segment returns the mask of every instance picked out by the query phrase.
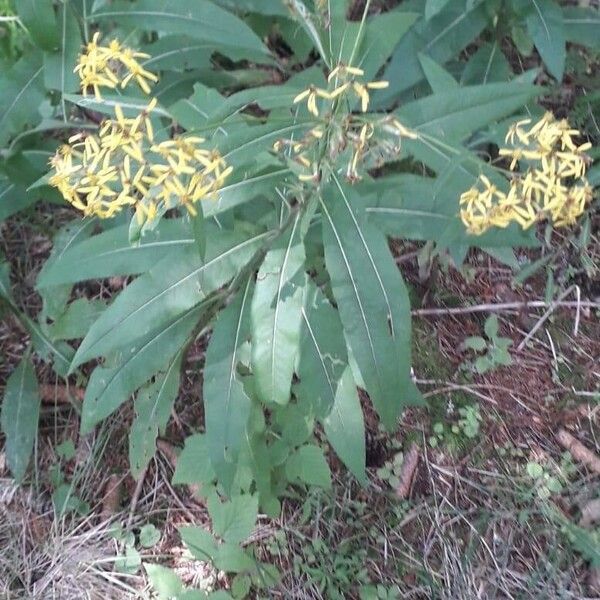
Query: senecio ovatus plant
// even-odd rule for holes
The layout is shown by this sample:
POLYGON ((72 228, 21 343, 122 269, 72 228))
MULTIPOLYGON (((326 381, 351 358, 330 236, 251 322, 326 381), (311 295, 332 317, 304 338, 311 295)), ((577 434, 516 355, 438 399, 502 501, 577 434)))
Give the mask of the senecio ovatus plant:
MULTIPOLYGON (((186 442, 173 482, 200 485, 216 515, 221 505, 211 494, 243 499, 237 505, 277 514, 281 495, 293 484, 331 485, 325 442, 361 483, 366 483, 363 409, 370 403, 384 426, 393 431, 404 408, 424 404, 411 368, 411 308, 408 291, 388 243, 388 237, 418 241, 460 264, 472 245, 504 258, 514 246, 536 246, 539 226, 573 226, 591 203, 589 145, 571 125, 544 113, 533 101, 543 90, 533 84, 536 72, 513 74, 486 43, 465 65, 462 84, 443 68, 457 55, 455 40, 471 41, 504 13, 498 1, 448 2, 431 15, 419 2, 406 2, 378 15, 368 0, 358 20, 349 20, 347 0, 266 2, 193 0, 119 0, 93 3, 56 3, 43 15, 56 24, 39 53, 17 62, 4 84, 16 108, 0 138, 11 161, 41 163, 21 197, 41 189, 49 199, 66 202, 81 212, 56 235, 53 253, 36 280, 45 307, 35 322, 23 314, 1 285, 0 293, 31 334, 35 351, 62 377, 86 386, 80 428, 87 433, 133 398, 129 456, 133 474, 140 477, 154 454, 156 437, 167 428, 183 373, 202 368, 202 382, 195 391, 203 407, 203 421, 186 442), (90 279, 110 282, 111 299, 86 296, 90 279), (255 33, 281 35, 284 60, 255 33)), ((23 475, 35 439, 35 423, 26 436, 11 430, 10 462, 23 475)), ((225 536, 204 552, 217 557, 225 536)), ((26 358, 18 375, 34 371, 26 358)), ((24 7, 22 19, 34 18, 24 7)))

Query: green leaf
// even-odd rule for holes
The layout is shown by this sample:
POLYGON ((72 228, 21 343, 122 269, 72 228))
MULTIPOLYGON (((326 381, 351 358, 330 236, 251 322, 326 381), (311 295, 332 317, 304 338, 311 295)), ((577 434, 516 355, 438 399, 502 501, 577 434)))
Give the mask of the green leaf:
POLYGON ((465 339, 463 343, 464 347, 470 349, 477 351, 482 351, 487 348, 487 344, 484 338, 477 336, 473 336, 465 339))
POLYGON ((289 401, 292 377, 300 342, 301 315, 305 252, 301 237, 300 213, 295 219, 290 233, 276 242, 272 249, 268 252, 259 270, 251 307, 252 333, 252 369, 255 376, 256 391, 263 401, 285 404, 289 401))
POLYGON ((419 53, 419 60, 427 81, 432 89, 434 93, 442 93, 448 90, 459 88, 458 83, 452 75, 441 66, 425 54, 419 53))
POLYGON ((37 196, 32 194, 28 194, 26 188, 1 177, 0 178, 0 223, 12 215, 26 208, 38 200, 37 196))
MULTIPOLYGON (((147 98, 139 98, 121 95, 111 94, 103 94, 102 98, 98 99, 93 96, 86 96, 75 94, 64 94, 64 99, 69 101, 84 109, 97 112, 111 116, 115 115, 115 107, 118 106, 123 110, 125 117, 132 118, 138 116, 140 112, 147 108, 149 101, 147 98)), ((152 110, 152 116, 157 116, 171 118, 171 114, 159 105, 152 110)))
POLYGON ((278 167, 267 172, 261 172, 254 174, 241 173, 241 178, 236 178, 236 172, 227 180, 227 184, 220 189, 217 194, 217 199, 206 204, 204 208, 207 219, 254 199, 261 194, 270 195, 285 179, 291 173, 290 169, 278 167))
POLYGON ((366 485, 365 463, 366 459, 364 418, 358 394, 351 370, 348 366, 338 383, 334 404, 330 413, 323 421, 324 429, 328 440, 336 453, 361 484, 366 485))
POLYGON ((214 561, 215 567, 222 571, 235 573, 248 572, 255 570, 255 559, 246 551, 237 544, 227 543, 219 545, 214 561))
POLYGON ((230 132, 229 135, 220 139, 219 148, 225 161, 232 166, 242 165, 254 161, 259 153, 269 150, 274 142, 281 138, 300 137, 304 133, 315 126, 318 122, 311 120, 296 121, 278 119, 263 125, 253 126, 230 132))
POLYGON ((183 541, 195 558, 201 561, 205 562, 209 561, 213 562, 218 552, 218 546, 213 536, 205 529, 198 527, 188 526, 184 526, 178 528, 180 534, 183 541))
POLYGON ((479 2, 465 8, 463 2, 450 2, 445 10, 430 20, 420 19, 399 42, 384 73, 383 79, 390 81, 389 89, 378 92, 373 99, 373 106, 378 108, 389 106, 404 92, 422 81, 425 75, 419 60, 419 53, 425 54, 442 66, 455 56, 481 33, 488 21, 486 2, 479 2))
POLYGON ((220 481, 228 493, 237 467, 236 462, 250 412, 250 401, 236 372, 240 359, 240 348, 248 339, 250 328, 249 318, 250 300, 252 293, 252 278, 236 296, 227 308, 221 312, 214 327, 211 339, 206 352, 202 393, 205 416, 206 435, 211 461, 220 481))
POLYGON ((347 355, 342 326, 338 313, 332 306, 323 293, 309 279, 306 284, 304 305, 302 309, 302 334, 298 370, 300 381, 295 388, 295 393, 298 398, 310 403, 317 417, 322 419, 329 415, 335 402, 338 383, 347 364, 347 355))
POLYGON ((190 36, 180 35, 166 35, 161 37, 153 43, 142 47, 142 52, 149 54, 150 58, 142 60, 144 68, 154 71, 161 70, 186 71, 193 68, 197 69, 206 68, 211 65, 211 55, 214 47, 214 43, 198 40, 190 36))
POLYGON ((37 433, 40 399, 36 375, 30 357, 25 356, 7 380, 1 412, 1 419, 2 431, 6 437, 4 450, 7 464, 13 476, 17 482, 21 482, 25 474, 33 449, 37 433))
POLYGON ((95 368, 86 389, 81 418, 81 434, 89 433, 95 425, 115 411, 130 395, 164 367, 166 362, 180 350, 194 328, 203 309, 201 304, 166 323, 162 327, 155 329, 129 346, 124 348, 117 366, 99 366, 95 368))
POLYGON ((562 8, 563 14, 563 26, 566 39, 570 42, 588 46, 596 49, 600 48, 600 37, 598 33, 600 26, 600 10, 596 8, 590 7, 586 8, 582 7, 576 7, 566 6, 562 8))
POLYGON ((451 0, 426 0, 425 7, 425 17, 428 21, 442 11, 449 2, 451 0))
POLYGON ((91 20, 106 19, 119 22, 119 24, 136 28, 143 24, 146 30, 182 35, 213 43, 213 49, 226 54, 234 48, 236 52, 244 51, 249 58, 265 59, 269 56, 269 52, 262 42, 246 24, 231 13, 207 0, 200 2, 193 0, 180 0, 176 3, 168 3, 163 0, 139 0, 134 3, 119 1, 98 8, 90 18, 91 20))
POLYGON ((484 326, 484 330, 486 335, 488 339, 493 340, 497 337, 499 329, 499 324, 497 315, 493 314, 486 319, 484 326))
POLYGON ((238 544, 246 540, 250 535, 254 528, 258 514, 258 495, 251 495, 247 494, 234 497, 230 500, 221 502, 217 495, 213 494, 208 499, 207 506, 212 522, 214 533, 228 543, 234 544, 238 544))
POLYGON ((543 468, 540 464, 533 462, 528 462, 526 468, 528 474, 531 478, 535 479, 539 479, 543 476, 544 472, 543 468))
POLYGON ((325 190, 321 204, 323 212, 323 235, 326 263, 347 341, 375 407, 386 426, 392 429, 402 407, 414 403, 420 403, 420 396, 410 378, 410 332, 411 326, 410 305, 406 288, 382 234, 375 229, 352 204, 360 202, 351 188, 343 187, 336 178, 334 184, 325 190))
POLYGON ((60 39, 55 16, 53 4, 45 0, 18 0, 15 4, 17 9, 17 13, 21 21, 29 31, 33 43, 45 50, 55 50, 60 43, 60 39))
POLYGON ((268 234, 256 234, 250 237, 244 237, 236 233, 216 230, 207 240, 206 261, 201 261, 194 241, 191 247, 182 248, 177 254, 165 258, 126 288, 93 326, 82 342, 72 362, 72 368, 97 356, 105 355, 123 345, 123 339, 132 340, 145 335, 162 324, 184 313, 236 275, 241 268, 248 262, 268 234))
POLYGON ((29 50, 18 62, 0 76, 0 147, 4 146, 14 135, 20 132, 27 125, 31 127, 36 125, 42 120, 38 109, 45 96, 43 84, 43 68, 41 54, 29 50))
POLYGON ((286 463, 286 475, 291 482, 300 481, 306 484, 321 487, 327 489, 331 489, 331 475, 330 470, 322 449, 314 445, 308 444, 301 447, 292 453, 286 463))
POLYGON ((80 338, 84 337, 92 325, 106 308, 106 301, 98 299, 90 300, 86 298, 79 298, 70 304, 65 312, 57 318, 55 322, 48 327, 48 334, 54 340, 66 340, 80 338))
POLYGON ((458 212, 458 197, 451 189, 449 194, 445 187, 436 188, 436 179, 404 173, 399 175, 386 176, 370 181, 362 181, 356 188, 362 197, 366 213, 370 221, 388 235, 415 240, 437 240, 453 220, 458 212))
POLYGON ((505 82, 510 79, 512 72, 510 65, 503 53, 498 42, 496 41, 492 44, 483 44, 469 60, 463 71, 461 78, 461 85, 471 85, 484 84, 494 82, 505 82))
POLYGON ((331 54, 332 66, 342 62, 358 66, 365 72, 365 79, 370 80, 374 78, 379 70, 386 62, 396 46, 419 17, 419 13, 399 11, 391 11, 381 15, 370 16, 361 28, 360 22, 349 22, 344 20, 348 3, 341 3, 347 5, 343 7, 344 26, 338 40, 333 42, 331 54))
MULTIPOLYGON (((44 54, 44 79, 46 88, 60 91, 62 96, 67 93, 76 91, 79 87, 79 78, 73 70, 82 46, 81 32, 75 15, 71 9, 71 4, 68 0, 58 8, 59 40, 58 47, 44 54)), ((68 115, 63 115, 65 121, 68 115)))
POLYGON ((173 484, 178 485, 208 484, 214 480, 216 476, 209 456, 208 441, 206 435, 202 434, 194 434, 186 438, 184 448, 178 458, 177 465, 172 480, 173 484))
POLYGON ((513 113, 541 92, 541 88, 516 81, 508 83, 497 83, 466 87, 435 94, 403 105, 396 113, 402 123, 425 135, 434 136, 441 140, 460 140, 489 124, 513 113))
POLYGON ((149 580, 157 595, 160 600, 170 600, 175 597, 178 597, 183 590, 183 584, 177 575, 173 570, 157 564, 148 563, 144 563, 144 567, 148 575, 149 580))
MULTIPOLYGON (((85 240, 71 243, 52 263, 46 263, 38 276, 37 287, 41 288, 91 279, 109 278, 115 276, 139 274, 147 271, 167 256, 179 252, 186 247, 192 247, 195 243, 192 233, 180 218, 172 220, 163 220, 155 230, 147 232, 136 245, 130 244, 128 238, 128 225, 118 226, 85 240)), ((92 219, 81 222, 83 227, 93 227, 96 222, 92 219)))
POLYGON ((160 373, 151 384, 139 392, 135 400, 134 409, 136 414, 129 433, 129 463, 133 477, 137 479, 145 469, 155 452, 155 443, 159 431, 164 431, 170 416, 172 407, 177 395, 179 388, 182 353, 180 352, 172 360, 164 373, 160 373))
POLYGON ((563 15, 560 6, 553 0, 526 0, 534 6, 530 11, 526 21, 528 31, 549 72, 561 83, 563 77, 566 57, 566 37, 563 22, 563 15))
POLYGON ((161 535, 160 531, 152 524, 147 524, 141 527, 139 537, 140 545, 145 548, 150 548, 156 545, 160 541, 161 535))

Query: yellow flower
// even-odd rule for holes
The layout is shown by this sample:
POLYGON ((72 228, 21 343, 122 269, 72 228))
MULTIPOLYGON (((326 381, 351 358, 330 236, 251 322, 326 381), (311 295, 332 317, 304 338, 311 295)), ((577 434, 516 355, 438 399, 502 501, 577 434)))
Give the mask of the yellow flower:
POLYGON ((92 89, 97 99, 101 99, 101 88, 114 89, 119 86, 123 89, 134 79, 141 89, 148 95, 151 91, 148 81, 156 83, 159 79, 155 74, 143 68, 137 59, 149 57, 147 55, 123 46, 116 40, 111 41, 107 47, 99 44, 100 34, 96 31, 91 42, 87 44, 85 50, 79 57, 78 63, 74 70, 79 75, 83 94, 87 95, 89 89, 92 89))
POLYGON ((311 85, 309 88, 300 93, 294 98, 293 103, 296 104, 306 99, 307 101, 307 109, 315 116, 319 116, 319 113, 316 102, 318 97, 330 100, 332 97, 330 93, 320 88, 311 85))
POLYGON ((50 162, 54 170, 49 183, 58 189, 69 203, 86 215, 94 215, 104 218, 112 217, 128 206, 135 206, 137 218, 142 221, 156 219, 168 209, 181 206, 192 214, 196 214, 195 203, 218 192, 232 171, 218 152, 202 148, 203 138, 184 136, 154 144, 150 116, 157 104, 155 98, 134 118, 127 118, 120 106, 115 106, 115 118, 102 122, 97 135, 76 134, 69 139, 69 145, 62 145, 50 162))
POLYGON ((527 229, 540 220, 549 219, 558 227, 575 223, 592 198, 592 188, 584 177, 589 159, 584 153, 592 144, 585 143, 578 146, 572 138, 580 136, 580 131, 571 128, 566 120, 556 121, 552 113, 547 112, 540 120, 528 129, 523 126, 530 124, 530 120, 519 121, 510 127, 506 139, 515 147, 499 149, 499 156, 511 158, 509 169, 514 172, 520 160, 528 160, 529 166, 523 176, 516 176, 510 181, 508 195, 498 191, 484 175, 480 176, 478 184, 460 196, 460 217, 469 231, 478 234, 483 233, 491 226, 506 227, 513 221, 527 229))

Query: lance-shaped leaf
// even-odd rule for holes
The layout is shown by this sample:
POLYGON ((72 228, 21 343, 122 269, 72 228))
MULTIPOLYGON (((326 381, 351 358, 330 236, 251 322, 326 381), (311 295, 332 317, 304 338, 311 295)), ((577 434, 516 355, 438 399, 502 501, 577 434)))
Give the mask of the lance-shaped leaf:
POLYGON ((445 140, 460 140, 485 126, 513 113, 541 92, 541 88, 516 81, 508 83, 497 83, 454 89, 432 95, 406 104, 395 113, 404 125, 412 128, 421 133, 445 140))
POLYGON ((113 412, 156 373, 164 367, 165 363, 181 349, 196 325, 205 306, 200 305, 195 307, 148 334, 141 339, 125 348, 113 358, 115 366, 99 366, 94 370, 86 389, 81 417, 81 433, 85 434, 92 430, 94 426, 113 412))
POLYGON ((20 132, 26 125, 33 126, 41 121, 41 115, 37 111, 44 97, 42 55, 35 52, 27 52, 22 58, 5 73, 0 75, 0 147, 4 146, 7 141, 15 134, 20 132))
POLYGON ((295 387, 295 392, 298 397, 309 402, 319 419, 323 419, 330 413, 335 401, 337 385, 347 365, 347 353, 342 325, 338 313, 320 290, 307 276, 304 301, 302 309, 302 335, 298 368, 299 383, 295 387))
MULTIPOLYGON (((58 8, 58 18, 59 42, 57 46, 44 54, 44 74, 45 84, 48 89, 54 89, 60 91, 63 96, 67 93, 76 91, 79 86, 78 76, 74 73, 73 68, 81 51, 82 40, 78 22, 75 14, 71 8, 71 3, 66 2, 58 8)), ((68 115, 64 114, 65 120, 68 115)))
POLYGON ((304 281, 304 265, 305 255, 300 224, 300 216, 298 214, 288 235, 281 238, 267 254, 259 270, 251 308, 252 332, 252 369, 254 373, 257 393, 264 402, 274 402, 285 405, 289 400, 292 376, 299 347, 300 337, 302 298, 302 288, 304 281))
POLYGON ((23 479, 33 448, 37 431, 40 402, 37 379, 30 359, 27 355, 19 364, 7 381, 2 406, 1 419, 2 431, 6 437, 5 450, 7 464, 15 479, 19 482, 23 479))
POLYGON ((63 377, 67 375, 69 365, 74 355, 74 351, 72 347, 63 342, 57 342, 50 339, 41 326, 26 314, 22 312, 16 304, 12 295, 10 287, 9 272, 9 267, 8 263, 0 262, 0 299, 4 299, 8 307, 13 313, 30 335, 35 349, 42 359, 52 362, 56 373, 63 377))
POLYGON ((389 106, 404 92, 422 81, 425 75, 420 63, 419 54, 424 53, 442 66, 455 56, 482 32, 488 21, 487 7, 485 2, 470 3, 466 10, 463 2, 450 2, 443 11, 428 21, 422 18, 416 22, 398 44, 384 73, 383 79, 390 81, 390 87, 375 94, 373 105, 378 107, 389 106))
POLYGON ((227 47, 235 47, 236 51, 245 51, 247 56, 262 59, 269 57, 269 52, 255 33, 241 20, 231 13, 207 0, 200 2, 193 0, 179 0, 175 3, 162 0, 139 0, 135 3, 118 1, 102 6, 92 15, 91 20, 108 19, 137 28, 141 26, 147 30, 183 35, 211 42, 215 50, 221 48, 223 53, 227 54, 227 47))
POLYGON ((566 58, 566 37, 562 9, 554 0, 521 0, 519 4, 524 4, 529 12, 526 19, 527 29, 541 57, 549 72, 560 82, 563 77, 566 58))
POLYGON ((333 184, 324 190, 321 205, 323 213, 323 236, 326 263, 347 341, 375 407, 385 425, 392 429, 402 407, 420 401, 420 397, 410 378, 410 354, 411 326, 410 305, 406 288, 387 246, 385 238, 354 206, 352 189, 343 186, 335 177, 333 184))
POLYGON ((206 354, 203 383, 203 398, 207 439, 210 456, 214 469, 228 493, 237 467, 235 463, 241 446, 250 412, 251 402, 237 376, 237 369, 240 359, 239 350, 248 338, 250 331, 249 309, 252 296, 252 283, 250 279, 247 284, 236 296, 226 309, 222 311, 213 329, 212 336, 206 354))
POLYGON ((303 323, 302 341, 298 369, 299 382, 295 389, 297 397, 311 404, 316 415, 323 424, 329 442, 340 458, 362 484, 365 480, 365 437, 363 416, 355 382, 348 364, 347 353, 342 326, 338 313, 319 289, 309 280, 305 287, 305 297, 302 311, 303 323))
POLYGON ((180 315, 235 276, 250 259, 268 234, 256 234, 248 238, 236 232, 219 231, 207 239, 206 259, 202 262, 195 244, 165 258, 126 288, 92 327, 80 346, 72 363, 72 368, 96 356, 104 355, 123 346, 124 339, 129 341, 143 337, 161 325, 180 315))
POLYGON ((58 31, 54 8, 51 2, 45 2, 41 0, 21 0, 15 3, 19 17, 31 35, 31 41, 39 47, 46 50, 54 50, 60 42, 59 31, 58 31))
POLYGON ((134 405, 136 416, 132 424, 129 434, 129 464, 133 475, 137 480, 155 453, 155 442, 159 431, 164 431, 168 421, 179 387, 181 363, 183 353, 179 352, 170 362, 166 370, 158 375, 154 382, 139 392, 134 405))
POLYGON ((346 366, 337 386, 334 404, 330 413, 323 421, 323 426, 329 442, 343 462, 362 484, 366 483, 365 465, 366 457, 364 421, 361 405, 351 368, 346 366))
POLYGON ((418 18, 419 14, 415 12, 390 11, 382 15, 369 16, 364 22, 347 20, 348 3, 343 0, 330 4, 335 4, 330 25, 331 33, 328 37, 330 61, 333 68, 340 63, 349 64, 359 67, 364 71, 366 80, 372 79, 387 60, 400 40, 409 30, 418 18))
POLYGON ((563 23, 565 30, 566 39, 571 42, 588 46, 596 49, 600 48, 600 37, 598 33, 600 29, 600 10, 591 7, 585 8, 566 6, 563 9, 563 23))
MULTIPOLYGON (((38 276, 37 287, 41 288, 97 278, 105 278, 114 276, 139 274, 147 271, 170 253, 195 244, 193 233, 181 220, 163 220, 156 229, 145 234, 138 244, 132 245, 128 238, 128 225, 118 226, 83 241, 74 240, 56 259, 46 263, 38 276)), ((82 222, 82 227, 93 227, 95 222, 92 218, 82 222)))

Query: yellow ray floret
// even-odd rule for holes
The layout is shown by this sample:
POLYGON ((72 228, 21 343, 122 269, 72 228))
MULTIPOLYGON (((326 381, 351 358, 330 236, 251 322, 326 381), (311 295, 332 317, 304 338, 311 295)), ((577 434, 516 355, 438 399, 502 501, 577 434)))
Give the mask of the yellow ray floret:
POLYGON ((111 41, 107 47, 99 44, 100 33, 96 32, 91 41, 86 45, 85 50, 79 57, 78 63, 74 70, 80 77, 82 91, 85 96, 91 89, 97 99, 101 99, 101 88, 114 89, 118 87, 125 88, 131 81, 135 80, 139 87, 148 95, 151 91, 149 82, 155 83, 159 80, 155 74, 143 68, 138 59, 150 58, 148 55, 123 46, 116 40, 111 41))
POLYGON ((581 135, 579 131, 570 127, 566 120, 557 121, 549 111, 533 126, 525 128, 532 123, 529 119, 518 121, 509 128, 506 139, 513 147, 499 149, 499 156, 510 160, 509 170, 515 174, 508 183, 508 192, 501 191, 482 174, 478 180, 478 184, 462 194, 460 200, 460 216, 468 231, 479 235, 492 227, 506 227, 514 221, 525 229, 542 220, 549 219, 557 227, 574 224, 592 199, 592 189, 585 176, 589 160, 585 153, 592 145, 588 143, 579 145, 573 140, 581 135), (516 172, 522 163, 525 169, 522 173, 516 172))
POLYGON ((78 134, 69 139, 69 144, 61 146, 51 161, 54 171, 49 182, 58 189, 67 201, 86 215, 93 215, 103 218, 111 217, 129 206, 134 206, 139 219, 152 220, 170 208, 185 207, 193 216, 198 212, 194 205, 202 199, 214 197, 232 171, 218 152, 201 147, 204 139, 191 136, 183 136, 155 144, 150 115, 157 105, 154 99, 134 118, 127 118, 119 105, 115 109, 115 118, 104 122, 100 127, 98 134, 88 135, 78 134))

